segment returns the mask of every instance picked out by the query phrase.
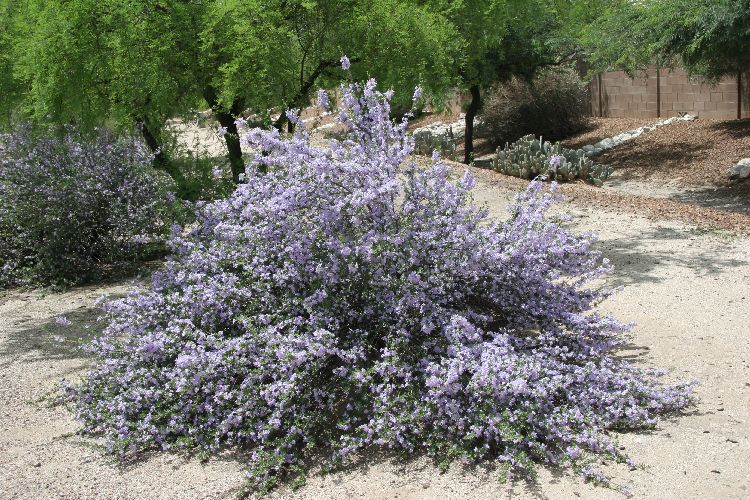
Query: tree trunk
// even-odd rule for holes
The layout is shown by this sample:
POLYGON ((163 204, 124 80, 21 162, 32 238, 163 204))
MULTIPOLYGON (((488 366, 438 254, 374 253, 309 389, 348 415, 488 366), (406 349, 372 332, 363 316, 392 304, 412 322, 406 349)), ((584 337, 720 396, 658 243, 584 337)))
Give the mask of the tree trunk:
POLYGON ((240 175, 245 173, 245 167, 242 155, 242 151, 237 127, 235 122, 236 117, 232 112, 220 111, 216 111, 217 118, 220 124, 226 131, 224 137, 228 150, 228 156, 233 180, 237 184, 240 179, 240 175))
POLYGON ((158 169, 163 170, 169 174, 179 187, 183 187, 185 180, 183 174, 174 163, 172 163, 160 145, 158 140, 149 127, 144 119, 136 118, 136 121, 141 129, 142 135, 147 146, 154 155, 153 166, 158 169))
POLYGON ((464 163, 469 164, 473 161, 473 142, 474 120, 476 115, 479 110, 481 97, 479 85, 472 85, 469 90, 472 98, 466 113, 465 120, 465 142, 464 146, 465 154, 464 163))
POLYGON ((224 138, 228 151, 228 157, 233 180, 237 184, 240 179, 240 175, 245 173, 245 165, 242 156, 242 151, 237 127, 235 121, 242 111, 242 103, 239 99, 235 99, 229 110, 222 109, 219 103, 216 91, 211 87, 206 87, 203 93, 204 97, 212 109, 221 126, 225 129, 224 138))
MULTIPOLYGON (((285 110, 292 108, 298 108, 305 105, 313 86, 323 71, 330 67, 335 66, 336 62, 334 61, 321 61, 318 65, 308 76, 307 80, 303 82, 297 93, 285 106, 277 120, 273 123, 273 127, 280 131, 287 120, 285 110)), ((292 124, 290 131, 294 131, 294 127, 292 124)))

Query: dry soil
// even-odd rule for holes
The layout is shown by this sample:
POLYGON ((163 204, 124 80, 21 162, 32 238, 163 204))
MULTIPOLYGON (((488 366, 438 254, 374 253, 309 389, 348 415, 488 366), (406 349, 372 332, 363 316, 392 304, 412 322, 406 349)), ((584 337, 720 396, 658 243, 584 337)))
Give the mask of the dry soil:
MULTIPOLYGON (((608 281, 613 286, 624 285, 623 290, 601 306, 623 320, 636 321, 631 348, 625 354, 641 365, 666 367, 674 378, 698 380, 699 404, 684 416, 663 421, 654 432, 625 433, 618 438, 634 459, 645 467, 632 471, 608 463, 601 466, 619 484, 628 486, 635 498, 750 498, 750 237, 700 229, 686 223, 644 217, 574 200, 559 206, 574 215, 573 226, 579 231, 597 230, 601 240, 598 246, 617 268, 608 281)), ((60 294, 13 291, 0 296, 0 499, 111 499, 232 498, 243 483, 243 457, 226 453, 203 464, 196 458, 158 452, 124 468, 103 454, 100 441, 78 435, 79 425, 64 408, 50 403, 60 379, 80 377, 91 361, 70 348, 98 331, 96 299, 103 294, 123 294, 132 283, 83 288, 60 294), (54 318, 63 315, 73 322, 69 327, 58 325, 54 318)), ((363 461, 342 472, 312 478, 297 492, 285 487, 272 494, 272 498, 317 499, 362 499, 623 498, 621 493, 588 485, 569 473, 542 468, 536 483, 498 484, 492 470, 454 467, 443 475, 428 459, 419 458, 405 464, 387 457, 363 457, 363 461)), ((503 217, 516 184, 481 174, 475 200, 488 206, 493 217, 503 217)))

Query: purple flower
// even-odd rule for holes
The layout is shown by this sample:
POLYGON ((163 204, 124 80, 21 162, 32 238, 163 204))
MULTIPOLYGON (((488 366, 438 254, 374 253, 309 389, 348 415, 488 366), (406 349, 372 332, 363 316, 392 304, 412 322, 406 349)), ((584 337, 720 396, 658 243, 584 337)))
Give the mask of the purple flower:
POLYGON ((520 395, 526 392, 528 385, 526 380, 522 378, 515 378, 509 385, 511 390, 515 395, 520 395))
POLYGON ((347 56, 344 56, 340 59, 341 67, 344 71, 348 71, 350 69, 351 65, 350 61, 347 56))
POLYGON ((286 116, 289 121, 290 122, 296 125, 301 124, 301 120, 300 120, 298 112, 296 110, 292 110, 290 109, 285 112, 286 116))
POLYGON ((317 93, 317 102, 318 106, 326 110, 330 110, 330 102, 328 93, 323 89, 319 89, 317 93))
POLYGON ((590 235, 578 235, 546 215, 558 196, 536 181, 518 195, 506 220, 496 222, 470 200, 474 181, 469 172, 459 177, 437 159, 427 168, 412 161, 413 144, 404 123, 391 120, 389 96, 370 81, 340 87, 340 122, 348 135, 323 146, 304 133, 286 137, 274 130, 249 129, 241 137, 253 155, 251 165, 268 167, 266 175, 249 174, 229 197, 201 205, 190 231, 175 231, 169 243, 174 253, 149 286, 105 305, 109 326, 91 348, 98 361, 80 384, 67 388, 68 400, 87 430, 102 433, 112 452, 125 455, 159 446, 187 446, 211 452, 230 446, 254 448, 248 475, 255 486, 268 486, 268 478, 294 469, 315 453, 304 445, 313 443, 341 459, 373 445, 412 453, 434 453, 441 459, 502 460, 516 473, 528 472, 533 461, 563 465, 583 454, 601 453, 626 460, 605 431, 654 425, 659 416, 680 411, 694 400, 690 384, 663 384, 656 372, 645 370, 616 355, 628 326, 598 312, 595 306, 610 293, 595 286, 607 269, 590 235))
POLYGON ((561 167, 565 160, 565 157, 561 155, 552 155, 549 159, 549 164, 551 168, 555 171, 561 167))
POLYGON ((422 86, 416 86, 412 97, 412 101, 416 103, 418 101, 422 98, 423 93, 423 89, 422 86))
POLYGON ((2 141, 7 148, 0 165, 0 235, 12 230, 14 238, 4 239, 0 249, 0 285, 38 284, 66 287, 102 277, 108 271, 118 272, 129 267, 144 255, 144 249, 138 245, 138 240, 164 241, 168 231, 167 192, 175 188, 164 173, 152 169, 153 156, 144 143, 134 137, 117 136, 100 129, 93 136, 83 139, 81 132, 72 127, 47 131, 41 126, 33 129, 28 125, 20 125, 2 141))
POLYGON ((55 318, 55 323, 58 325, 63 326, 67 326, 71 325, 71 321, 64 316, 59 316, 55 318))

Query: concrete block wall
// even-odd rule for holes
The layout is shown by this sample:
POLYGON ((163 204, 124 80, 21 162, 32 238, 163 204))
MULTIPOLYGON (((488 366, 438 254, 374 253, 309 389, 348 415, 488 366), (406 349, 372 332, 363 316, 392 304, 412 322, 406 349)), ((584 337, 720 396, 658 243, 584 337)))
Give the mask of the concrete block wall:
POLYGON ((741 103, 741 118, 750 117, 750 72, 746 72, 740 79, 741 86, 738 93, 738 77, 726 77, 712 86, 698 79, 690 79, 683 69, 657 69, 653 67, 637 74, 632 78, 620 70, 595 75, 590 84, 592 114, 596 116, 613 117, 664 118, 686 113, 709 119, 738 119, 738 97, 741 103))

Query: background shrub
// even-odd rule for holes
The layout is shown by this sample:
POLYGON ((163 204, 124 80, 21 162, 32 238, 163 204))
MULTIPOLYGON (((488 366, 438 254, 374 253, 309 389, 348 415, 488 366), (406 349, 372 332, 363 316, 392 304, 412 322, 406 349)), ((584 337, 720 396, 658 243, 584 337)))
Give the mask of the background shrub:
POLYGON ((565 181, 581 179, 600 187, 613 171, 610 166, 594 163, 581 149, 575 150, 562 147, 559 142, 553 144, 540 138, 536 138, 531 134, 516 141, 512 144, 507 144, 501 151, 499 147, 492 162, 492 168, 504 174, 528 179, 532 179, 542 176, 550 180, 558 180, 565 181))
POLYGON ((486 98, 481 116, 482 126, 478 133, 490 140, 495 146, 500 146, 529 134, 541 136, 546 140, 554 141, 561 140, 584 129, 587 123, 590 99, 587 86, 572 69, 557 68, 543 71, 530 83, 517 77, 495 87, 486 98))
POLYGON ((460 458, 497 461, 514 470, 528 470, 534 460, 572 466, 592 478, 591 455, 603 453, 617 460, 627 460, 606 431, 654 425, 658 415, 679 410, 692 401, 687 385, 663 386, 655 372, 642 370, 614 354, 627 328, 611 317, 598 315, 592 308, 608 294, 592 284, 606 269, 588 236, 578 236, 544 216, 555 197, 536 183, 520 196, 506 222, 488 220, 486 211, 471 203, 472 177, 467 173, 457 182, 451 181, 448 168, 436 161, 426 170, 405 162, 414 149, 405 124, 389 121, 388 94, 380 94, 372 81, 342 89, 340 120, 350 129, 348 138, 320 148, 301 130, 288 142, 275 131, 251 130, 244 139, 257 154, 252 163, 269 166, 268 174, 251 173, 229 198, 208 204, 199 212, 199 222, 187 236, 174 232, 174 258, 153 278, 152 285, 105 306, 111 321, 103 337, 91 346, 98 361, 82 382, 66 386, 67 399, 88 431, 105 435, 108 449, 124 458, 145 449, 195 448, 208 452, 235 445, 252 447, 249 477, 262 491, 287 473, 302 474, 307 463, 325 453, 333 463, 371 445, 415 453, 428 453, 446 464, 460 458))
POLYGON ((36 134, 29 126, 21 126, 17 132, 4 138, 6 151, 0 167, 0 285, 34 284, 69 286, 123 271, 129 265, 160 246, 169 229, 171 219, 175 212, 175 203, 168 200, 169 178, 151 168, 151 156, 143 145, 135 139, 117 137, 101 130, 94 138, 84 139, 74 129, 67 129, 60 134, 47 130, 36 134))

